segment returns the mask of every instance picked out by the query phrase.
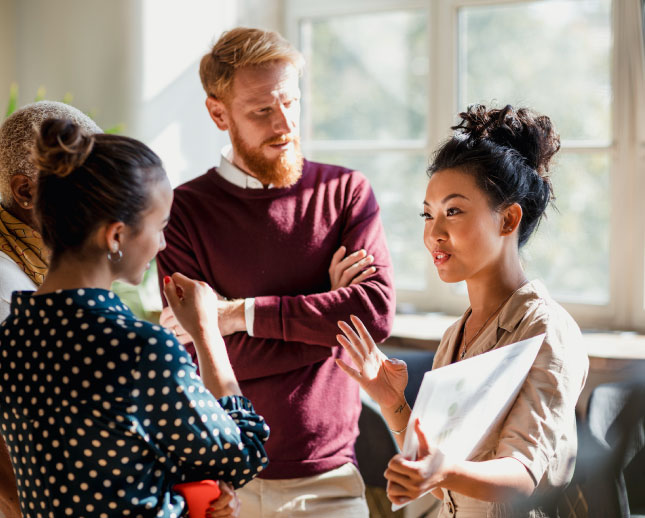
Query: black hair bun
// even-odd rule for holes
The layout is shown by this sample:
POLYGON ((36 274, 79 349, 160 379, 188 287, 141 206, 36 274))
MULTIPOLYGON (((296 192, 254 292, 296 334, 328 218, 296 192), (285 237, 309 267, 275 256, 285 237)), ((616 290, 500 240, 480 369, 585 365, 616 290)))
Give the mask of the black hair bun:
POLYGON ((537 114, 526 108, 515 109, 511 104, 499 109, 488 109, 482 105, 470 105, 467 110, 459 115, 462 120, 453 129, 462 133, 467 139, 475 141, 488 140, 498 145, 515 149, 538 174, 546 179, 550 161, 553 156, 560 148, 560 138, 549 117, 537 114))
POLYGON ((32 153, 32 159, 36 167, 42 173, 65 177, 84 164, 94 145, 94 136, 88 134, 78 125, 68 120, 62 119, 48 119, 43 122, 32 153))

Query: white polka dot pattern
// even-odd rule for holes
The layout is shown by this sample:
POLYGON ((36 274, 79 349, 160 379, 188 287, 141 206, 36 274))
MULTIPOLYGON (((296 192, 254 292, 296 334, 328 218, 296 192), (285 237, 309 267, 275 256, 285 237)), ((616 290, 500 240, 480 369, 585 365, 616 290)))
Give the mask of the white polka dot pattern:
POLYGON ((177 482, 210 478, 225 480, 240 488, 268 464, 263 446, 270 430, 248 400, 239 396, 216 399, 205 388, 188 353, 165 328, 138 320, 112 291, 87 288, 35 296, 32 292, 14 292, 10 316, 0 327, 0 428, 8 446, 17 480, 23 516, 37 518, 54 516, 95 517, 122 516, 178 517, 184 515, 184 500, 170 489, 177 482))

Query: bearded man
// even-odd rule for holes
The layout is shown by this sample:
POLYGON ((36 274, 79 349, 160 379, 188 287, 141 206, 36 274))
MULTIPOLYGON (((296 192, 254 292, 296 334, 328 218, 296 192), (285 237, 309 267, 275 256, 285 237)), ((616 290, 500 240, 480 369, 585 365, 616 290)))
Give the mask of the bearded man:
MULTIPOLYGON (((226 340, 230 358, 244 394, 248 396, 269 425, 272 433, 266 445, 270 464, 260 477, 239 491, 243 517, 296 516, 337 517, 368 517, 363 482, 356 468, 354 449, 361 406, 357 387, 334 363, 340 358, 350 361, 336 340, 337 322, 353 313, 361 318, 377 341, 383 341, 390 332, 395 308, 391 264, 375 197, 364 175, 346 168, 304 160, 299 145, 300 94, 299 77, 303 64, 302 55, 277 33, 255 29, 239 28, 224 33, 199 65, 208 112, 219 129, 228 132, 232 145, 223 150, 219 166, 177 188, 166 236, 167 248, 158 257, 160 278, 175 271, 206 281, 222 297, 217 308, 220 329, 226 340)), ((193 347, 167 307, 162 314, 162 323, 173 329, 190 351, 193 347)))

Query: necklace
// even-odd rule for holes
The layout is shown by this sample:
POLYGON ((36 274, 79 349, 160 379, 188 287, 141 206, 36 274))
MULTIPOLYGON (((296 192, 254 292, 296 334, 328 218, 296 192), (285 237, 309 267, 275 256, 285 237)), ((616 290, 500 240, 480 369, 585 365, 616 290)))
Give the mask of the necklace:
POLYGON ((463 340, 463 350, 459 356, 459 360, 463 360, 467 352, 468 348, 482 332, 491 320, 520 288, 522 288, 529 280, 524 280, 521 285, 508 295, 501 303, 487 318, 483 324, 478 330, 473 337, 469 340, 466 339, 466 323, 468 319, 472 313, 472 309, 464 324, 462 336, 463 340))

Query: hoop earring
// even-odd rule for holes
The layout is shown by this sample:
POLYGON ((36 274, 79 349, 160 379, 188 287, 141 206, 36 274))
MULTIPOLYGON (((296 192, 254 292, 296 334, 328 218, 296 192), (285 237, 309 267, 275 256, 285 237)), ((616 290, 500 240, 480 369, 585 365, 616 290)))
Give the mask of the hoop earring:
POLYGON ((114 251, 110 251, 107 253, 107 257, 110 262, 114 263, 118 263, 122 260, 123 254, 121 250, 119 249, 115 249, 114 251))

